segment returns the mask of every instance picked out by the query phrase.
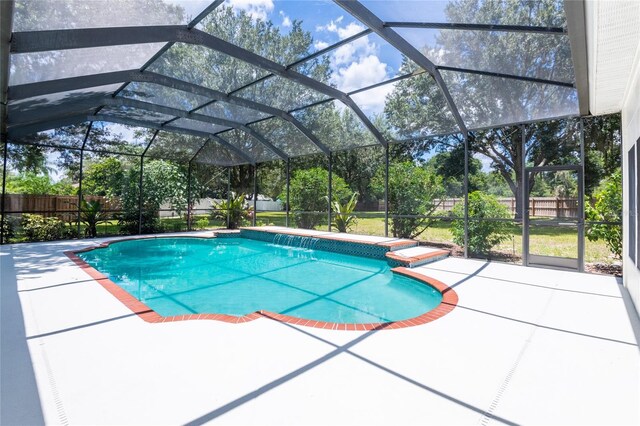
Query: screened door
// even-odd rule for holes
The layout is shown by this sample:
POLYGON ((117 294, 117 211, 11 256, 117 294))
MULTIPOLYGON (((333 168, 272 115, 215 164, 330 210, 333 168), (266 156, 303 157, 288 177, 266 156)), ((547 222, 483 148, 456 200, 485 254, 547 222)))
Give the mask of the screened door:
POLYGON ((525 192, 527 196, 525 202, 524 229, 524 265, 533 266, 583 271, 584 243, 583 186, 582 169, 578 166, 549 166, 528 168, 525 172, 525 192))

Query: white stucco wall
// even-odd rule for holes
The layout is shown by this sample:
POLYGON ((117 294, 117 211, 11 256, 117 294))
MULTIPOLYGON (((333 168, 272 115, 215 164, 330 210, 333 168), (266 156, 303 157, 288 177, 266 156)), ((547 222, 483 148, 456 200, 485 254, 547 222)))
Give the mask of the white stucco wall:
MULTIPOLYGON (((629 187, 630 179, 636 179, 637 184, 640 185, 638 178, 638 169, 640 165, 636 164, 636 176, 630 176, 628 165, 628 151, 640 137, 640 44, 639 42, 636 52, 630 80, 625 92, 622 109, 623 165, 624 174, 623 183, 623 209, 624 213, 623 226, 623 282, 628 289, 637 310, 640 314, 640 271, 629 257, 629 237, 628 232, 629 220, 637 219, 637 212, 629 212, 628 207, 629 187)), ((639 220, 636 227, 640 226, 639 220)))

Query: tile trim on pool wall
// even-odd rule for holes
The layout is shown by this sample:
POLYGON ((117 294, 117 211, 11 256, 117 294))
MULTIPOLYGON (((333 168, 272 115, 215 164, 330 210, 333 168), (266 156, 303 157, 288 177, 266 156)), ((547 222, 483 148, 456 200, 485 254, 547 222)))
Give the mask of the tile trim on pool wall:
POLYGON ((298 233, 293 230, 280 230, 262 229, 258 228, 240 228, 240 237, 272 243, 277 235, 282 234, 307 238, 314 238, 318 240, 313 249, 343 254, 359 256, 381 260, 385 260, 387 252, 393 248, 398 247, 409 247, 418 243, 407 240, 393 241, 378 243, 368 242, 354 239, 334 238, 329 234, 315 235, 307 235, 303 233, 298 233))
POLYGON ((215 320, 230 323, 244 323, 260 318, 267 318, 285 323, 310 327, 337 330, 354 331, 380 330, 405 328, 429 323, 446 315, 456 307, 458 302, 458 295, 451 287, 433 278, 418 273, 413 270, 403 267, 392 268, 393 272, 415 279, 436 289, 442 294, 442 301, 437 307, 419 316, 405 320, 383 323, 335 323, 304 319, 262 310, 243 316, 236 316, 221 314, 192 314, 164 317, 159 314, 80 258, 76 254, 107 247, 112 243, 131 240, 162 238, 213 238, 206 236, 172 237, 154 236, 141 236, 108 241, 95 246, 77 250, 64 251, 65 255, 112 295, 143 320, 149 323, 160 323, 191 320, 215 320))

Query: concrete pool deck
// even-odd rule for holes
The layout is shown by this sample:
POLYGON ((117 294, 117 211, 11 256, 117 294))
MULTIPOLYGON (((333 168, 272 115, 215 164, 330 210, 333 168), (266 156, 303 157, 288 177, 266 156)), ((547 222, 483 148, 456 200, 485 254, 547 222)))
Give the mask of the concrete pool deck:
POLYGON ((623 287, 612 277, 537 269, 453 257, 412 269, 452 286, 460 297, 457 308, 434 322, 403 329, 361 332, 317 329, 282 323, 265 318, 241 324, 212 321, 188 321, 154 324, 141 320, 64 255, 64 251, 88 247, 110 239, 27 244, 0 247, 2 318, 0 424, 51 424, 253 424, 640 424, 640 353, 637 346, 638 320, 623 287))

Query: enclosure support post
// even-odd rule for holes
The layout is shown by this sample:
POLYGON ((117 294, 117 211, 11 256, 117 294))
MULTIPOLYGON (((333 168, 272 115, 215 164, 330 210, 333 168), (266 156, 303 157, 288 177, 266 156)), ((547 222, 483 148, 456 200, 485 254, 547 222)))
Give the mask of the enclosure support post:
POLYGON ((253 167, 253 209, 252 222, 252 226, 256 226, 257 204, 257 197, 258 193, 257 178, 258 164, 256 163, 253 167))
POLYGON ((187 230, 190 231, 192 230, 192 218, 191 195, 191 184, 192 164, 191 160, 188 164, 187 183, 187 230))
POLYGON ((77 238, 80 239, 81 237, 81 209, 83 198, 82 190, 83 170, 83 166, 84 150, 80 150, 80 155, 79 180, 78 189, 77 216, 77 238))
POLYGON ((139 186, 139 200, 138 204, 139 208, 139 213, 138 234, 141 235, 142 233, 142 227, 143 213, 142 209, 143 197, 143 174, 144 156, 140 156, 140 163, 139 186))
POLYGON ((584 122, 583 118, 579 118, 580 140, 580 172, 578 178, 578 219, 578 272, 584 272, 584 262, 585 240, 585 210, 584 183, 585 161, 585 151, 584 128, 584 122))
POLYGON ((227 218, 226 225, 228 229, 230 225, 230 212, 231 192, 231 167, 228 167, 228 172, 227 193, 227 209, 226 216, 227 218))
POLYGON ((328 155, 328 232, 331 232, 332 228, 331 224, 332 220, 331 204, 332 198, 332 155, 331 151, 328 155))
POLYGON ((464 257, 467 258, 469 257, 469 190, 469 137, 468 132, 464 132, 464 150, 465 154, 464 159, 464 192, 465 196, 464 213, 464 257))
POLYGON ((286 210, 285 225, 287 227, 289 227, 289 219, 290 207, 289 203, 290 193, 290 160, 291 159, 287 158, 286 167, 286 207, 285 205, 286 210))
POLYGON ((91 131, 93 122, 90 122, 87 129, 80 152, 80 157, 79 180, 78 192, 77 229, 77 238, 80 239, 81 237, 81 207, 83 199, 82 187, 83 179, 83 161, 85 148, 89 135, 91 131))
POLYGON ((143 214, 142 210, 143 198, 143 168, 144 158, 147 152, 155 140, 160 130, 156 130, 142 153, 140 157, 140 163, 139 190, 139 215, 138 234, 142 234, 142 224, 143 214))
POLYGON ((384 233, 385 237, 388 237, 389 213, 388 194, 389 196, 389 147, 388 144, 385 148, 385 181, 384 198, 385 218, 384 229, 384 233))
POLYGON ((7 165, 8 149, 8 142, 5 135, 3 133, 3 143, 4 147, 3 158, 2 188, 0 203, 0 244, 4 244, 5 226, 5 220, 6 222, 5 213, 6 184, 7 165))
POLYGON ((521 133, 521 143, 522 147, 521 158, 521 174, 520 178, 521 182, 520 189, 521 187, 521 210, 522 232, 522 261, 524 266, 528 266, 529 262, 529 258, 528 254, 529 248, 529 216, 528 193, 528 176, 526 168, 526 142, 527 138, 525 125, 520 125, 521 133))

